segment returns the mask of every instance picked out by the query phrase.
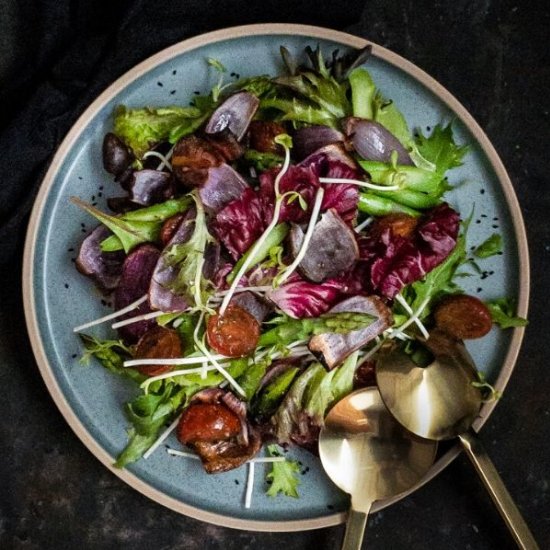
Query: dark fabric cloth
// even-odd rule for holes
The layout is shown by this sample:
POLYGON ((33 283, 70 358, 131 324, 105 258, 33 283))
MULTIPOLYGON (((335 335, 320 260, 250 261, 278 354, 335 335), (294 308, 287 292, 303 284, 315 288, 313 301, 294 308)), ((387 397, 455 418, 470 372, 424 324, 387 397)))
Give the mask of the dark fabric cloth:
POLYGON ((8 262, 23 240, 26 221, 39 185, 55 150, 76 119, 93 99, 114 80, 136 64, 159 50, 186 38, 223 27, 262 22, 295 22, 342 28, 358 20, 363 1, 346 2, 346 10, 340 4, 323 0, 304 0, 294 3, 269 0, 265 2, 194 0, 143 1, 83 0, 3 0, 0 12, 0 83, 0 148, 4 161, 0 165, 0 262, 8 262))

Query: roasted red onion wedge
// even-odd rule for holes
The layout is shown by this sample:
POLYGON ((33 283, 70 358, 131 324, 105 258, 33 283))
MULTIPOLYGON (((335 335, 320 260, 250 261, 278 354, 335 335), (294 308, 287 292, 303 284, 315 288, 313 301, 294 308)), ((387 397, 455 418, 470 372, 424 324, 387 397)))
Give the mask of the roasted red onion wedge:
POLYGON ((165 201, 174 197, 175 191, 175 187, 173 178, 171 174, 163 171, 150 169, 145 169, 134 171, 131 177, 129 185, 129 192, 131 201, 140 205, 147 206, 165 201))
POLYGON ((365 345, 392 325, 393 321, 391 311, 378 296, 354 296, 338 304, 331 309, 330 313, 345 312, 356 312, 369 314, 377 317, 368 327, 345 334, 328 333, 312 336, 308 346, 311 352, 330 370, 343 362, 353 352, 365 345))
POLYGON ((242 176, 226 163, 223 163, 218 166, 212 167, 208 171, 206 180, 199 190, 199 194, 204 206, 214 212, 217 212, 221 210, 232 201, 240 197, 245 189, 249 187, 247 183, 242 176))
POLYGON ((76 266, 79 272, 91 278, 102 291, 110 291, 116 288, 119 283, 122 271, 122 267, 125 256, 122 251, 112 252, 105 252, 101 250, 101 242, 112 234, 105 226, 101 225, 92 231, 82 242, 76 262, 76 266))
POLYGON ((224 131, 226 128, 230 130, 236 138, 240 141, 245 133, 260 103, 258 98, 254 95, 246 91, 242 91, 232 95, 221 104, 214 112, 210 118, 205 128, 206 134, 214 134, 224 131))
POLYGON ((293 136, 293 155, 297 160, 301 160, 307 157, 323 147, 332 144, 340 142, 344 142, 345 138, 344 134, 338 130, 324 125, 314 125, 310 126, 305 126, 297 130, 293 136))
POLYGON ((393 151, 397 151, 397 162, 401 165, 413 165, 411 158, 405 147, 400 142, 396 137, 383 126, 375 121, 354 117, 350 117, 344 120, 343 126, 344 132, 359 155, 365 159, 370 160, 384 162, 389 162, 393 151))

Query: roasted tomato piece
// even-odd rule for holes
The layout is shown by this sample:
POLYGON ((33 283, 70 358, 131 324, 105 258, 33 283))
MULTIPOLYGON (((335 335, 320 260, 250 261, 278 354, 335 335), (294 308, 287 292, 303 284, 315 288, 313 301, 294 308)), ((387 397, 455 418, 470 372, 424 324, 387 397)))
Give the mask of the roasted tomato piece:
POLYGON ((192 135, 180 139, 175 146, 172 157, 172 161, 173 173, 179 181, 186 185, 198 186, 203 184, 206 180, 208 176, 208 169, 214 166, 219 166, 225 159, 214 146, 205 139, 192 135))
POLYGON ((218 403, 194 403, 185 409, 178 424, 177 432, 178 440, 185 445, 192 444, 198 442, 214 442, 226 440, 238 435, 241 430, 241 422, 237 415, 228 409, 225 405, 218 403))
POLYGON ((274 139, 277 135, 284 134, 286 131, 284 127, 278 123, 271 121, 263 121, 255 120, 250 123, 249 128, 249 140, 251 148, 261 152, 268 152, 278 154, 282 154, 282 148, 274 142, 274 139))
POLYGON ((406 238, 410 237, 414 232, 418 223, 418 218, 402 213, 396 213, 392 214, 389 214, 376 220, 374 230, 380 233, 380 234, 389 228, 394 235, 406 238))
POLYGON ((434 318, 437 327, 449 335, 459 339, 473 339, 482 337, 489 332, 492 326, 492 318, 489 310, 482 301, 475 297, 468 295, 452 295, 445 298, 439 302, 434 311, 434 318))
POLYGON ((214 315, 208 320, 207 329, 207 337, 209 345, 217 352, 229 357, 242 357, 248 355, 256 348, 260 334, 260 326, 256 319, 249 313, 240 307, 235 305, 229 305, 223 316, 218 315, 214 315))
MULTIPOLYGON (((181 357, 182 349, 180 337, 175 330, 159 326, 154 326, 141 337, 136 345, 135 359, 172 358, 176 358, 181 357)), ((143 374, 149 376, 155 376, 173 370, 174 367, 169 365, 143 365, 136 368, 143 374)))

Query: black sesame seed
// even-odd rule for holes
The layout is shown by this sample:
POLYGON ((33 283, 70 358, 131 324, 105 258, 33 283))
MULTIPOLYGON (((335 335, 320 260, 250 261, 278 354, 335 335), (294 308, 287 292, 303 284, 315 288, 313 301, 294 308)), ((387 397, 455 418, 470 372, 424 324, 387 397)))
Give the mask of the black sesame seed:
POLYGON ((493 223, 492 228, 497 229, 499 228, 499 225, 498 224, 494 224, 493 223))
POLYGON ((83 179, 82 176, 78 176, 78 179, 81 180, 83 179))
POLYGON ((85 227, 85 223, 82 222, 80 225, 82 225, 80 226, 84 228, 85 227))
POLYGON ((98 191, 98 197, 102 197, 103 195, 104 194, 100 191, 99 193, 98 191))
POLYGON ((94 195, 92 195, 91 199, 93 202, 96 198, 96 196, 94 195))
POLYGON ((71 357, 72 358, 74 359, 78 357, 79 356, 75 353, 76 354, 72 354, 71 357))
POLYGON ((328 506, 327 504, 327 509, 332 510, 334 510, 334 506, 329 504, 328 506))
POLYGON ((500 219, 497 217, 493 217, 493 221, 497 221, 500 219))
POLYGON ((488 216, 485 214, 481 214, 482 219, 483 218, 487 218, 488 216))
POLYGON ((159 81, 158 80, 157 84, 159 87, 163 87, 163 83, 159 81))
POLYGON ((71 258, 71 262, 75 263, 76 262, 76 258, 71 258))
POLYGON ((70 248, 68 248, 68 252, 73 252, 74 250, 74 248, 72 247, 70 248))
POLYGON ((171 90, 170 93, 170 95, 174 95, 176 92, 176 90, 171 90))
POLYGON ((503 255, 503 252, 502 251, 498 251, 497 254, 498 255, 503 255))
POLYGON ((69 288, 69 284, 65 283, 64 286, 67 290, 69 288))
POLYGON ((101 299, 101 304, 104 306, 108 305, 107 304, 107 302, 103 299, 101 299))
POLYGON ((196 90, 193 92, 195 95, 200 95, 200 91, 196 90))
POLYGON ((485 194, 485 189, 481 189, 480 192, 481 194, 485 194))
POLYGON ((97 201, 96 203, 95 201, 90 204, 95 207, 96 205, 97 207, 97 201))
POLYGON ((236 76, 236 73, 235 72, 231 72, 230 75, 232 77, 236 76))
POLYGON ((480 224, 481 222, 481 220, 479 219, 478 220, 477 219, 475 223, 477 224, 480 224))
POLYGON ((479 286, 476 290, 477 293, 480 293, 483 289, 480 287, 479 286))
POLYGON ((102 186, 101 184, 99 187, 99 190, 103 190, 104 188, 103 184, 102 186))
POLYGON ((237 486, 238 485, 240 484, 239 480, 235 479, 234 482, 237 486))
POLYGON ((488 272, 489 275, 493 275, 495 272, 491 270, 491 271, 488 272))
POLYGON ((473 244, 470 248, 471 251, 475 250, 475 248, 476 248, 473 244))
POLYGON ((428 132, 431 131, 431 127, 429 126, 426 127, 426 128, 428 132))
POLYGON ((83 228, 82 227, 81 232, 86 233, 87 232, 85 228, 83 228))
POLYGON ((175 68, 172 72, 172 75, 176 75, 177 71, 175 68))

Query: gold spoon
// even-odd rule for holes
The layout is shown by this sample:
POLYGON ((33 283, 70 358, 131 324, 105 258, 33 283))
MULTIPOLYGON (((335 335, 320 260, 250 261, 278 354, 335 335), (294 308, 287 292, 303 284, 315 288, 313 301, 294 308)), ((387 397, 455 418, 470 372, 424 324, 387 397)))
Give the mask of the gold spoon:
POLYGON ((423 438, 440 441, 457 437, 474 466, 519 547, 525 549, 537 549, 538 545, 477 436, 470 426, 478 415, 482 402, 481 392, 472 384, 478 380, 476 368, 463 343, 452 339, 439 332, 433 332, 425 344, 434 357, 429 365, 422 368, 416 365, 409 356, 395 346, 389 346, 381 351, 377 359, 376 375, 379 391, 386 406, 398 422, 413 433, 423 438))
POLYGON ((369 387, 354 392, 337 403, 328 414, 319 438, 319 452, 322 463, 328 475, 340 489, 351 495, 351 508, 349 512, 342 550, 358 550, 361 546, 368 515, 372 505, 376 501, 398 495, 415 485, 427 473, 434 461, 438 443, 419 438, 411 434, 395 421, 384 405, 376 387, 369 387))

